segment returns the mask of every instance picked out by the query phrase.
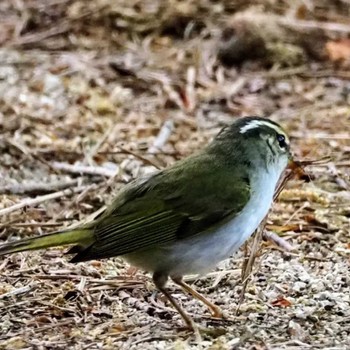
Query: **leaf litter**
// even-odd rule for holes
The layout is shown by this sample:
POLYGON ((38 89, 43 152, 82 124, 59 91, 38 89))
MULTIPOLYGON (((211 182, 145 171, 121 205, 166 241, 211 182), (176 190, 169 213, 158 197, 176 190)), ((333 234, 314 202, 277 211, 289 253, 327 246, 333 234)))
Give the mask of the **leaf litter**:
MULTIPOLYGON (((11 2, 6 0, 0 3, 0 16, 4 29, 0 35, 0 139, 1 241, 16 239, 56 230, 96 216, 99 211, 126 182, 139 175, 167 165, 190 154, 208 142, 222 126, 242 115, 269 115, 284 126, 292 138, 293 150, 298 159, 317 159, 330 156, 329 163, 314 164, 306 168, 310 181, 295 179, 288 182, 268 217, 267 224, 272 240, 258 242, 257 256, 244 286, 241 280, 241 268, 251 249, 247 247, 205 277, 188 276, 189 281, 224 310, 228 320, 221 322, 209 317, 202 306, 171 285, 174 296, 199 324, 214 329, 223 329, 226 334, 206 334, 200 342, 181 329, 181 319, 155 289, 147 274, 129 267, 119 258, 74 265, 68 263, 62 249, 18 254, 0 260, 0 348, 7 349, 234 349, 349 349, 350 290, 349 269, 350 142, 348 48, 346 15, 350 12, 347 2, 299 2, 292 5, 285 1, 216 2, 207 0, 127 1, 112 2, 101 0, 90 2, 76 0, 11 2), (257 6, 275 19, 285 15, 293 24, 290 30, 303 31, 307 25, 323 29, 324 47, 319 59, 312 58, 289 60, 290 66, 274 52, 267 60, 253 57, 237 66, 225 67, 217 59, 218 43, 222 40, 221 33, 239 13, 255 12, 257 6)), ((265 43, 283 53, 283 42, 265 43)))

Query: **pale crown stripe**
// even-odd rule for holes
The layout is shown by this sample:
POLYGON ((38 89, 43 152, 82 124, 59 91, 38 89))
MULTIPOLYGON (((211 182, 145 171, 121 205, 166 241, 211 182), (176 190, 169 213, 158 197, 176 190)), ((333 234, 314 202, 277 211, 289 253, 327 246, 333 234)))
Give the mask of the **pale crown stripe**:
POLYGON ((261 126, 266 126, 273 129, 277 132, 282 134, 285 135, 285 133, 279 127, 272 123, 267 122, 269 121, 257 120, 253 120, 251 121, 242 127, 240 129, 240 133, 242 134, 250 130, 257 128, 261 126))

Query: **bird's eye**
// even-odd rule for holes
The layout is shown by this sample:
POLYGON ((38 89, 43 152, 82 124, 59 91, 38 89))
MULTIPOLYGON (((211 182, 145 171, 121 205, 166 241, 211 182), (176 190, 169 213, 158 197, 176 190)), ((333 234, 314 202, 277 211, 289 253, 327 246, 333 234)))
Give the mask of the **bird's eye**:
POLYGON ((277 140, 279 144, 280 147, 282 148, 286 148, 287 146, 286 140, 284 135, 280 134, 277 134, 277 140))

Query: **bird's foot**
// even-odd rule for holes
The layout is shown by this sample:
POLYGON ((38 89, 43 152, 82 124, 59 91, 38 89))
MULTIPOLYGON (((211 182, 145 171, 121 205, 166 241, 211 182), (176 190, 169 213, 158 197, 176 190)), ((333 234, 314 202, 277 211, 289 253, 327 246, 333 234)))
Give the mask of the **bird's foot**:
POLYGON ((203 337, 215 338, 223 335, 227 333, 227 329, 215 327, 216 328, 200 326, 195 323, 194 323, 190 325, 188 323, 185 328, 181 328, 182 331, 185 331, 194 335, 196 340, 196 342, 201 343, 203 339, 203 337))
POLYGON ((211 316, 214 318, 223 319, 227 318, 226 317, 224 313, 220 307, 216 306, 212 307, 210 311, 211 311, 211 316))

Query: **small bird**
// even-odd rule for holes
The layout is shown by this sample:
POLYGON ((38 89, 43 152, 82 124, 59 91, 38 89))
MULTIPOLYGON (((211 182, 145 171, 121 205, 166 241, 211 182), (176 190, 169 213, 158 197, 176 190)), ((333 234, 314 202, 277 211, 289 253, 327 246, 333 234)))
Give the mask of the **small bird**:
POLYGON ((177 303, 166 288, 166 284, 169 278, 176 284, 206 305, 214 317, 223 317, 222 310, 183 281, 183 276, 190 274, 202 274, 213 268, 221 261, 230 257, 253 233, 267 214, 272 202, 275 189, 279 179, 292 158, 289 148, 289 139, 284 130, 276 123, 268 119, 259 117, 244 117, 236 120, 230 125, 223 128, 209 145, 195 154, 177 162, 165 169, 135 180, 126 185, 102 214, 93 221, 80 227, 8 243, 0 246, 0 256, 12 253, 75 244, 66 254, 76 254, 70 262, 77 262, 121 256, 132 265, 152 273, 154 284, 167 298, 173 306, 178 311, 189 328, 195 330, 195 323, 177 303))

